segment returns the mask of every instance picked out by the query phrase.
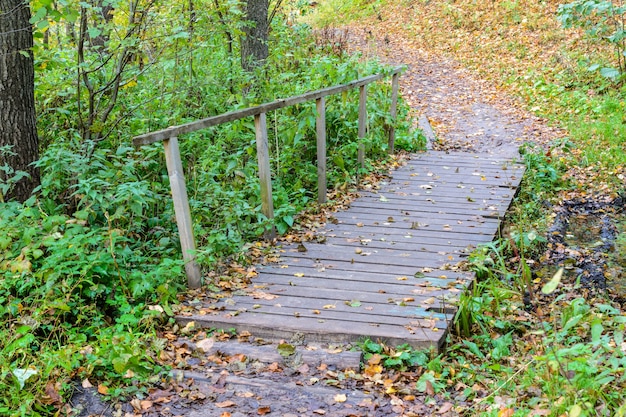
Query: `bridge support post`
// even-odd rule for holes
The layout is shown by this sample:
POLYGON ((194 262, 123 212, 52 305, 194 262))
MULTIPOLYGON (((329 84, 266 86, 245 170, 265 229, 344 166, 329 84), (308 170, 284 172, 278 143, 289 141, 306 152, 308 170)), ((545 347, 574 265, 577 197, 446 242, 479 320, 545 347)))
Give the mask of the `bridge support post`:
POLYGON ((180 153, 178 141, 177 137, 172 137, 164 141, 164 146, 166 162, 174 206, 176 221, 178 229, 185 269, 189 287, 193 289, 201 287, 201 271, 199 266, 196 262, 196 258, 195 251, 196 249, 187 192, 180 153))
POLYGON ((325 110, 325 98, 321 97, 316 100, 316 113, 317 111, 316 120, 317 142, 317 163, 318 185, 318 203, 322 204, 326 202, 327 185, 326 170, 326 133, 325 110))
MULTIPOLYGON (((266 113, 260 113, 255 115, 255 121, 256 141, 260 187, 260 191, 262 203, 262 210, 264 214, 268 219, 272 220, 274 216, 271 175, 266 116, 266 113)), ((266 233, 266 237, 273 239, 275 236, 274 226, 266 233)))
POLYGON ((391 101, 390 110, 391 124, 389 127, 388 152, 390 154, 395 154, 395 128, 397 120, 397 104, 398 100, 399 80, 399 73, 394 73, 392 77, 392 86, 391 101))
POLYGON ((361 168, 364 168, 365 150, 365 146, 363 140, 365 138, 367 129, 367 85, 361 85, 360 88, 359 113, 358 128, 358 135, 359 139, 358 150, 358 161, 361 168))

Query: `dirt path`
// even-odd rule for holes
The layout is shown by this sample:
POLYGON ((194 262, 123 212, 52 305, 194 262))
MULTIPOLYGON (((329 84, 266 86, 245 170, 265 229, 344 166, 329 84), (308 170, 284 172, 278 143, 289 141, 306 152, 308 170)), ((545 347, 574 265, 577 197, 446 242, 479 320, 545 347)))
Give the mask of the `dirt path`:
POLYGON ((563 133, 547 126, 545 122, 522 108, 522 104, 509 97, 487 81, 478 79, 454 61, 421 49, 420 43, 406 34, 393 36, 386 34, 384 24, 374 27, 355 27, 337 30, 332 36, 347 40, 349 50, 362 52, 364 58, 379 58, 382 62, 393 65, 407 65, 408 69, 400 79, 402 94, 412 108, 421 116, 425 115, 436 136, 433 148, 437 150, 459 150, 493 155, 509 159, 519 157, 518 149, 523 143, 531 142, 545 146, 563 133))

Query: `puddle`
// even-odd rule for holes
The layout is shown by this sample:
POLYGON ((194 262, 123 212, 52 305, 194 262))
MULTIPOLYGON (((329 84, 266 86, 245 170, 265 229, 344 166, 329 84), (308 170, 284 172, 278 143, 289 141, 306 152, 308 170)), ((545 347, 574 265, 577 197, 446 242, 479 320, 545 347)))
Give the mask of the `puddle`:
POLYGON ((620 300, 624 300, 626 296, 626 215, 624 211, 624 199, 620 197, 612 201, 569 201, 563 202, 556 214, 556 218, 548 234, 549 249, 548 256, 551 266, 537 272, 537 276, 552 274, 560 267, 565 267, 565 277, 574 282, 578 281, 583 286, 607 291, 620 300))

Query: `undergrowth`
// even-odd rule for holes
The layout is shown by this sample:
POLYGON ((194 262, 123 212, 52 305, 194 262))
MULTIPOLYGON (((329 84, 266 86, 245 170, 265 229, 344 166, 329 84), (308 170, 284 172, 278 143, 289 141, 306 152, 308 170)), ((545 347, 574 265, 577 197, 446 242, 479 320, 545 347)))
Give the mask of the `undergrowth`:
MULTIPOLYGON (((388 69, 375 62, 363 63, 347 54, 327 55, 324 48, 316 46, 308 27, 290 23, 287 9, 279 11, 272 24, 270 59, 256 74, 244 74, 237 59, 238 45, 225 42, 225 33, 235 39, 241 22, 236 9, 216 11, 210 8, 197 12, 198 21, 207 25, 185 34, 183 18, 163 9, 151 18, 171 20, 173 36, 168 25, 150 27, 151 42, 130 64, 132 77, 123 84, 110 121, 90 128, 109 132, 95 141, 83 140, 79 120, 82 109, 76 102, 73 42, 54 44, 54 38, 66 36, 53 25, 49 44, 36 44, 36 88, 42 156, 37 163, 42 173, 41 185, 26 203, 4 202, 0 203, 0 394, 0 415, 23 416, 52 415, 68 412, 67 402, 77 385, 92 386, 108 398, 143 397, 149 384, 168 381, 171 362, 159 354, 165 343, 156 332, 173 315, 169 306, 183 288, 183 267, 162 147, 159 143, 139 149, 129 146, 132 137, 146 132, 346 82, 388 69), (211 21, 223 18, 230 13, 213 32, 211 21), (196 35, 197 44, 185 41, 196 35)), ((261 214, 253 120, 246 119, 180 137, 200 264, 207 271, 226 271, 232 262, 243 262, 242 246, 259 238, 271 222, 261 214)), ((294 216, 316 197, 315 111, 313 102, 267 114, 276 216, 272 223, 281 234, 294 224, 294 216)), ((368 102, 369 124, 365 145, 367 157, 365 171, 356 164, 358 104, 358 91, 328 98, 326 113, 329 163, 329 188, 355 184, 357 177, 373 169, 373 162, 388 159, 386 144, 391 87, 383 82, 371 85, 368 102)), ((406 104, 400 102, 396 146, 413 151, 423 146, 419 133, 411 128, 406 104)), ((11 178, 0 186, 3 195, 20 174, 0 166, 11 178)))

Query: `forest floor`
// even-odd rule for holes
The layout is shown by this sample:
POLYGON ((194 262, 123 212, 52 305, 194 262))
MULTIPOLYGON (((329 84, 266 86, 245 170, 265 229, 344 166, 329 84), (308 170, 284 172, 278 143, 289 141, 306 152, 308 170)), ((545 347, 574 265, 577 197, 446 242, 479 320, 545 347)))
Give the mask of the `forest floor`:
MULTIPOLYGON (((351 346, 324 346, 302 345, 298 340, 284 341, 286 345, 297 347, 296 354, 281 355, 279 346, 254 339, 253 335, 222 335, 222 340, 204 339, 206 333, 192 329, 170 329, 163 334, 171 342, 165 349, 179 365, 174 380, 151 392, 145 399, 113 407, 103 406, 89 388, 74 396, 74 405, 81 415, 126 416, 158 416, 167 415, 240 417, 255 415, 280 416, 446 416, 471 415, 477 400, 468 401, 461 392, 468 387, 457 385, 436 393, 428 382, 422 392, 415 389, 419 374, 415 371, 402 372, 383 368, 378 360, 367 360, 362 370, 357 365, 351 369, 344 369, 345 365, 356 358, 351 346), (231 347, 216 351, 213 343, 222 343, 231 347), (312 359, 305 352, 319 352, 312 359)), ((340 42, 350 51, 361 51, 365 60, 376 56, 386 63, 407 65, 408 69, 401 78, 402 94, 414 110, 417 118, 432 127, 436 139, 432 144, 433 149, 463 151, 511 159, 520 157, 518 150, 523 143, 531 142, 544 146, 565 134, 560 130, 549 126, 545 121, 524 110, 521 104, 488 81, 479 79, 457 62, 423 48, 421 42, 399 29, 390 33, 388 25, 381 21, 379 25, 357 26, 322 31, 317 35, 321 41, 340 42)), ((474 386, 478 398, 487 396, 492 387, 474 386)))

